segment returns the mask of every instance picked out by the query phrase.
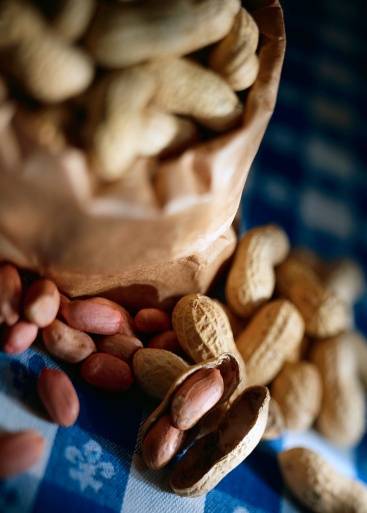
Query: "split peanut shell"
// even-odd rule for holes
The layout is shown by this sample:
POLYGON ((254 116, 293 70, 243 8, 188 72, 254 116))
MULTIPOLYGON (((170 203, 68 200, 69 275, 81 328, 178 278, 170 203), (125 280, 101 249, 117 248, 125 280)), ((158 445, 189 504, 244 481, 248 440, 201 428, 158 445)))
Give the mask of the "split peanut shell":
POLYGON ((255 448, 262 438, 267 422, 270 395, 268 389, 262 386, 255 386, 246 389, 233 403, 220 424, 217 431, 212 432, 195 442, 188 450, 177 464, 174 469, 170 479, 170 485, 174 492, 179 495, 192 497, 202 495, 213 489, 222 479, 245 459, 255 448))
MULTIPOLYGON (((183 384, 186 379, 198 370, 216 368, 221 372, 224 384, 224 389, 222 397, 215 407, 216 408, 224 404, 229 398, 237 387, 239 382, 239 367, 236 359, 231 353, 222 353, 219 357, 211 359, 201 363, 191 366, 178 377, 171 386, 160 404, 145 421, 141 429, 140 434, 141 440, 152 425, 162 416, 170 412, 171 402, 177 389, 183 384)), ((139 350, 134 357, 134 361, 138 354, 145 350, 139 350)), ((157 351, 159 350, 153 349, 149 351, 157 351)))

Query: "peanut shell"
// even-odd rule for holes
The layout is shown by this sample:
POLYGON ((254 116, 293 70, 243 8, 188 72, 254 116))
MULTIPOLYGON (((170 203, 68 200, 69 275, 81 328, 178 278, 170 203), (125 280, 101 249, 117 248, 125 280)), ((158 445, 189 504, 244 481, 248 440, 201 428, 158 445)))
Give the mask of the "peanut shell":
POLYGON ((364 392, 358 377, 356 356, 347 336, 339 335, 339 336, 315 342, 310 358, 319 370, 322 381, 323 391, 321 407, 316 426, 321 433, 327 438, 338 445, 350 447, 358 443, 364 434, 365 426, 365 403, 364 392))
POLYGON ((286 258, 289 250, 289 242, 286 233, 275 225, 267 225, 250 229, 239 242, 235 258, 227 278, 226 287, 226 297, 228 305, 239 317, 247 317, 272 296, 275 285, 275 279, 274 266, 286 258))
POLYGON ((334 336, 348 328, 350 324, 349 310, 346 304, 336 296, 328 291, 326 287, 322 284, 321 280, 313 270, 300 261, 293 255, 279 265, 276 271, 277 279, 277 287, 280 293, 293 302, 299 310, 305 321, 305 330, 308 335, 319 338, 334 336))
POLYGON ((229 32, 235 16, 240 8, 240 0, 203 0, 196 2, 189 0, 172 0, 166 3, 159 0, 154 0, 147 2, 113 3, 101 3, 87 35, 87 45, 97 62, 107 67, 116 68, 125 67, 154 59, 160 59, 167 56, 178 56, 187 54, 221 39, 229 32))
POLYGON ((245 459, 255 448, 262 438, 266 426, 270 396, 267 388, 260 386, 248 387, 233 403, 218 427, 218 431, 213 432, 200 439, 191 446, 174 468, 170 478, 170 485, 174 492, 179 495, 192 497, 203 495, 215 487, 222 479, 245 459))
POLYGON ((317 367, 310 363, 302 362, 286 363, 285 365, 273 382, 271 388, 272 397, 276 400, 282 412, 286 429, 290 430, 305 431, 312 426, 320 410, 321 404, 322 388, 321 379, 317 367))
MULTIPOLYGON (((248 62, 254 59, 259 37, 259 31, 255 22, 249 13, 242 7, 234 21, 232 28, 225 38, 220 41, 214 48, 209 57, 209 63, 210 67, 222 76, 231 86, 235 90, 241 90, 246 88, 253 82, 246 77, 249 71, 248 66, 248 62), (241 68, 246 68, 246 72, 241 76, 242 80, 238 80, 239 76, 238 74, 241 68)), ((256 68, 255 79, 257 74, 258 63, 256 68)))
POLYGON ((225 131, 235 126, 239 121, 242 111, 242 106, 237 96, 223 79, 210 70, 187 58, 167 58, 150 63, 149 68, 156 76, 157 86, 153 101, 161 109, 176 114, 191 116, 201 124, 215 131, 225 131))
POLYGON ((162 399, 166 394, 174 382, 184 373, 189 369, 189 365, 181 358, 175 354, 167 350, 151 348, 144 348, 137 351, 133 357, 133 366, 134 374, 138 383, 145 392, 150 395, 157 398, 162 399))
POLYGON ((233 336, 228 318, 220 305, 214 300, 201 294, 190 294, 180 299, 176 305, 172 314, 172 323, 180 344, 184 351, 196 362, 202 362, 211 358, 215 358, 226 352, 232 353, 236 358, 240 367, 240 390, 244 386, 246 378, 245 366, 234 341, 233 336))
POLYGON ((281 452, 278 457, 281 470, 284 479, 289 488, 301 503, 316 513, 367 513, 367 487, 360 483, 340 474, 325 460, 317 453, 306 448, 297 447, 281 452))
POLYGON ((247 375, 247 383, 251 385, 258 384, 265 384, 270 383, 280 370, 287 358, 301 342, 304 330, 304 323, 302 318, 297 309, 288 301, 279 299, 270 302, 263 306, 251 320, 249 324, 236 340, 237 347, 245 362, 247 375))

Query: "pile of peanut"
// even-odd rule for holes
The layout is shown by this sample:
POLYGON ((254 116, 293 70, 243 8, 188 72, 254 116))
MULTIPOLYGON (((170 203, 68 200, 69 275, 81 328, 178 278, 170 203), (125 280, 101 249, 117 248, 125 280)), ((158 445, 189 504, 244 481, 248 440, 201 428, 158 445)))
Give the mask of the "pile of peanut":
MULTIPOLYGON (((144 392, 157 400, 157 406, 141 427, 139 451, 147 467, 156 470, 170 464, 170 486, 179 495, 194 496, 208 492, 229 472, 249 455, 261 440, 277 438, 287 430, 305 431, 313 426, 332 443, 346 447, 357 445, 365 431, 365 396, 363 385, 367 386, 367 344, 352 326, 352 306, 363 290, 363 274, 355 263, 348 261, 325 263, 308 250, 291 250, 286 234, 278 226, 268 225, 249 230, 241 239, 226 279, 226 304, 202 294, 190 294, 179 299, 170 312, 155 308, 144 308, 132 314, 119 304, 101 297, 70 299, 60 293, 52 280, 31 277, 8 262, 0 265, 0 322, 4 324, 1 337, 4 351, 12 355, 27 350, 36 340, 39 333, 45 350, 58 360, 79 365, 81 377, 88 383, 106 392, 126 393, 135 381, 144 392)), ((341 511, 366 512, 367 488, 341 476, 317 454, 304 447, 280 452, 279 461, 284 480, 298 499, 317 513, 335 513, 341 511)), ((79 409, 78 396, 69 378, 60 370, 44 369, 37 380, 39 395, 50 418, 59 425, 70 426, 77 420, 79 409)), ((0 478, 22 472, 42 455, 43 441, 41 435, 31 431, 0 434, 0 478)))
POLYGON ((167 2, 152 0, 121 2, 114 0, 59 0, 55 2, 16 0, 1 0, 0 5, 0 72, 5 78, 15 104, 12 122, 25 139, 54 153, 61 152, 69 145, 82 148, 88 157, 91 169, 99 180, 110 182, 120 178, 139 158, 173 156, 212 133, 224 132, 240 124, 243 108, 237 92, 249 88, 256 79, 259 67, 257 53, 259 29, 251 16, 241 5, 240 0, 171 0, 167 2))

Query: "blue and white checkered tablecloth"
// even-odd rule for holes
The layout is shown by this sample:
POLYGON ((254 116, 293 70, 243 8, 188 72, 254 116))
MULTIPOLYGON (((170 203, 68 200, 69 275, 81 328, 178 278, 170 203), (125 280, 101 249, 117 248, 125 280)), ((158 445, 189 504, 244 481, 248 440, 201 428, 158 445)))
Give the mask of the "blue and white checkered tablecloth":
MULTIPOLYGON (((288 48, 277 108, 255 163, 244 194, 242 211, 244 227, 275 221, 285 228, 294 244, 310 246, 326 257, 352 255, 367 269, 367 171, 364 156, 366 136, 366 84, 363 80, 366 36, 365 26, 366 9, 364 0, 320 0, 316 3, 305 0, 294 2, 287 0, 284 5, 288 38, 288 48)), ((32 427, 40 431, 48 441, 42 461, 27 474, 0 483, 0 513, 7 513, 185 513, 294 513, 300 510, 285 492, 276 461, 276 452, 279 448, 303 444, 319 450, 347 474, 367 480, 367 436, 355 450, 340 450, 328 444, 313 432, 303 435, 290 434, 277 442, 261 444, 251 456, 228 476, 208 496, 194 499, 183 499, 160 489, 158 484, 162 476, 139 469, 139 460, 133 455, 138 427, 143 414, 139 397, 111 397, 91 389, 74 376, 81 403, 81 412, 76 426, 68 429, 60 428, 43 418, 35 390, 36 376, 44 366, 55 366, 48 356, 35 348, 16 358, 0 354, 0 428, 12 430, 32 427)), ((355 306, 357 326, 367 334, 367 295, 355 306)))

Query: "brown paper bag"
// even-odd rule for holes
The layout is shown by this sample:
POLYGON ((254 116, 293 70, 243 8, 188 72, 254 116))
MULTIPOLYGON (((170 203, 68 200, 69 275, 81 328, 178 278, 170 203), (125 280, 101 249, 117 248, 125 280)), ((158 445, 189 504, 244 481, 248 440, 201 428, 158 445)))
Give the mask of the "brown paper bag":
POLYGON ((8 260, 52 278, 64 292, 72 296, 101 294, 121 300, 133 306, 164 304, 176 296, 195 291, 205 291, 222 263, 233 252, 235 240, 231 225, 237 210, 247 175, 274 107, 284 53, 285 39, 281 8, 277 1, 258 1, 245 3, 259 25, 261 35, 259 52, 260 68, 257 80, 246 96, 242 124, 240 128, 189 149, 177 158, 162 162, 152 159, 140 159, 120 181, 112 185, 96 188, 88 172, 86 159, 81 151, 71 148, 61 154, 54 155, 24 140, 20 128, 11 123, 12 105, 3 104, 0 113, 0 258, 8 260))

